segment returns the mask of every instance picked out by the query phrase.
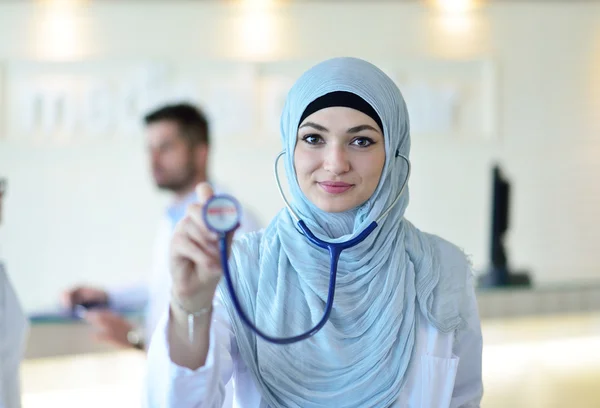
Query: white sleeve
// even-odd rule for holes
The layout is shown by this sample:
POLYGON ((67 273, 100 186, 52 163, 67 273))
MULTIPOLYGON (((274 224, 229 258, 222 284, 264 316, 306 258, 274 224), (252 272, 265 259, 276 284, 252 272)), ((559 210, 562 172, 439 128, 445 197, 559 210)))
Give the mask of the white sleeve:
MULTIPOLYGON (((122 312, 133 311, 141 311, 146 309, 149 302, 152 302, 156 296, 156 292, 162 295, 166 287, 170 287, 170 275, 168 267, 169 263, 169 250, 172 233, 172 227, 169 220, 164 216, 159 221, 153 243, 151 269, 144 276, 126 284, 116 287, 110 287, 107 289, 109 305, 112 308, 122 312)), ((154 318, 158 320, 159 315, 154 318)))
POLYGON ((9 331, 5 321, 6 319, 4 287, 7 283, 4 278, 4 273, 2 269, 2 265, 0 263, 0 408, 6 408, 6 397, 4 373, 5 368, 7 365, 3 351, 6 347, 4 337, 5 333, 9 333, 9 331))
POLYGON ((149 297, 149 290, 147 282, 140 282, 128 286, 117 288, 111 288, 107 289, 108 301, 110 307, 118 311, 137 311, 142 310, 146 307, 149 297))
POLYGON ((5 408, 21 407, 19 368, 25 349, 29 325, 16 294, 0 263, 0 407, 5 408))
POLYGON ((185 408, 199 407, 206 408, 213 408, 222 407, 225 400, 225 387, 231 378, 233 369, 231 350, 233 335, 230 321, 226 310, 216 295, 215 297, 210 334, 208 355, 205 365, 195 370, 176 365, 170 358, 168 338, 168 324, 169 314, 165 313, 157 327, 149 347, 144 400, 146 408, 166 408, 170 407, 185 408))
POLYGON ((473 282, 473 275, 469 274, 467 283, 468 287, 468 296, 469 314, 467 318, 467 326, 457 333, 454 349, 454 354, 460 358, 451 403, 449 408, 479 408, 483 393, 482 372, 482 353, 483 341, 482 337, 481 326, 473 282))

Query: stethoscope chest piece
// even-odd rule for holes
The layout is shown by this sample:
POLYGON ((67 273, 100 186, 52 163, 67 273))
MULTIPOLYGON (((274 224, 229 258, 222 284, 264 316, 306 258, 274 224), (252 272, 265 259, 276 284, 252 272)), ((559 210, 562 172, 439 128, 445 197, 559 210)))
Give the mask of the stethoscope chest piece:
POLYGON ((225 234, 233 230, 239 225, 241 218, 241 208, 238 201, 232 197, 227 195, 215 195, 205 205, 203 208, 203 214, 206 225, 210 230, 220 234, 225 234))

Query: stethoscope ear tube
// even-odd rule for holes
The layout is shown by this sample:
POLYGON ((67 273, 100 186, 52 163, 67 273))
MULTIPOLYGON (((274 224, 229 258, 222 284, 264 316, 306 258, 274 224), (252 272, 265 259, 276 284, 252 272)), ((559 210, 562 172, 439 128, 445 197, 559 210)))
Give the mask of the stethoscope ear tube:
MULTIPOLYGON (((227 231, 221 230, 219 243, 222 268, 227 288, 234 306, 242 322, 260 337, 269 342, 276 344, 290 344, 307 339, 319 332, 329 319, 333 306, 339 258, 342 251, 357 245, 365 240, 376 228, 378 224, 391 210, 398 202, 407 185, 411 170, 411 164, 408 158, 398 154, 397 157, 402 157, 408 165, 407 176, 397 197, 383 213, 364 230, 355 237, 345 242, 335 243, 324 241, 315 236, 312 232, 291 207, 282 190, 277 167, 279 159, 287 152, 283 151, 276 157, 274 169, 278 190, 290 213, 296 220, 298 228, 311 243, 320 248, 328 250, 330 257, 330 270, 328 294, 324 314, 318 323, 312 328, 298 335, 290 337, 275 337, 265 333, 258 329, 245 312, 237 295, 229 268, 227 244, 227 231)), ((236 200, 230 197, 238 208, 240 207, 236 200)), ((205 210, 205 221, 207 216, 205 210)))

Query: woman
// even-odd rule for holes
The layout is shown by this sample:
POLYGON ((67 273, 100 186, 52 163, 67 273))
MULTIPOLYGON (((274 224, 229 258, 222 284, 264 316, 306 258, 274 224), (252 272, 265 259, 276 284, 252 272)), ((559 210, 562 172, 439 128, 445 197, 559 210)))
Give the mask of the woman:
MULTIPOLYGON (((233 376, 236 402, 239 407, 477 407, 482 396, 481 367, 482 341, 469 264, 460 250, 439 238, 421 232, 403 218, 408 201, 408 190, 401 192, 408 173, 407 157, 410 149, 409 121, 406 106, 398 88, 382 71, 367 62, 352 58, 338 58, 322 62, 305 73, 291 89, 283 112, 281 126, 286 172, 292 197, 291 206, 317 237, 341 243, 355 236, 392 207, 365 241, 341 253, 333 310, 327 324, 312 338, 288 345, 276 345, 260 339, 242 323, 226 288, 219 283, 222 273, 216 236, 208 230, 201 217, 202 203, 192 206, 177 228, 172 244, 171 267, 173 291, 171 306, 150 346, 147 401, 152 407, 220 407, 224 398, 224 386, 233 376), (189 313, 194 312, 193 330, 188 330, 189 313)), ((329 281, 329 253, 309 243, 299 232, 290 211, 282 210, 263 232, 248 234, 233 245, 230 261, 233 283, 247 313, 262 331, 274 336, 292 336, 312 328, 323 313, 329 281)), ((204 203, 213 193, 203 184, 198 189, 204 203)))

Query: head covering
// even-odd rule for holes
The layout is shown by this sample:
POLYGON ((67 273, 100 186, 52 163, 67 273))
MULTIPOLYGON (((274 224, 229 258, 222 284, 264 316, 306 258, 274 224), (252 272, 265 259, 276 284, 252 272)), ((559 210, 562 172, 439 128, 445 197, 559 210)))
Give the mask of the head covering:
POLYGON ((348 107, 359 111, 371 117, 377 124, 382 131, 383 125, 381 120, 376 111, 363 99, 354 93, 342 91, 336 91, 324 95, 318 98, 309 104, 302 115, 299 121, 299 127, 305 119, 312 114, 320 110, 330 107, 348 107))
MULTIPOLYGON (((461 270, 445 271, 435 238, 419 231, 403 217, 410 197, 407 189, 400 200, 364 242, 341 253, 334 303, 330 319, 320 332, 307 340, 289 345, 274 345, 259 338, 239 319, 225 286, 220 286, 220 295, 229 313, 238 348, 266 403, 272 407, 387 407, 393 404, 402 389, 413 352, 419 311, 440 331, 449 332, 458 328, 463 322, 462 303, 468 265, 463 255, 461 270)), ((382 214, 398 195, 407 173, 407 164, 397 153, 408 156, 410 149, 409 123, 407 109, 399 90, 392 80, 372 64, 356 58, 335 58, 318 64, 303 74, 290 91, 281 117, 281 138, 285 151, 285 170, 291 194, 290 204, 317 237, 335 242, 346 241, 357 235, 382 214), (337 91, 351 92, 366 101, 381 118, 385 142, 386 160, 378 186, 370 199, 358 207, 342 213, 327 213, 316 207, 301 191, 294 171, 293 156, 301 117, 311 103, 324 95, 337 91)), ((330 260, 328 252, 314 246, 300 235, 288 211, 283 209, 263 232, 247 235, 235 243, 230 261, 233 281, 246 312, 265 333, 280 337, 297 335, 314 326, 322 316, 327 298, 330 260)))

